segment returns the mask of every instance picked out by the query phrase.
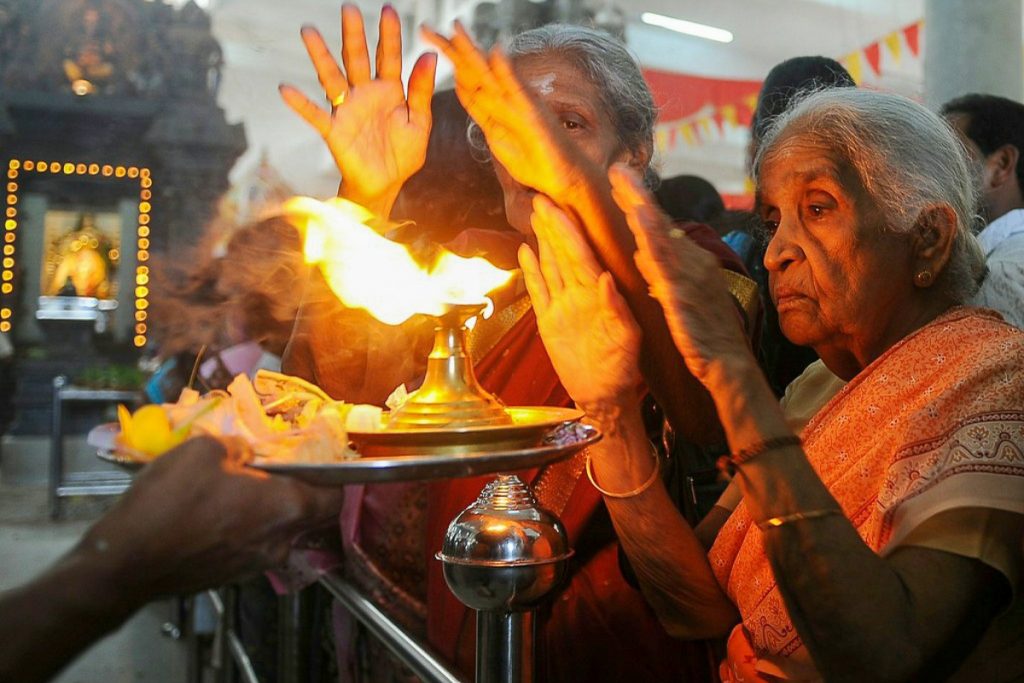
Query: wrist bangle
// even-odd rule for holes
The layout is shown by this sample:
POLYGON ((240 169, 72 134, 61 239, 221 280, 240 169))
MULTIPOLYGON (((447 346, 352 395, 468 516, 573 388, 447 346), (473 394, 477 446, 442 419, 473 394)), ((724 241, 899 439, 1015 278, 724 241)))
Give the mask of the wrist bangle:
POLYGON ((738 450, 736 453, 720 457, 717 462, 718 468, 729 477, 734 475, 737 467, 765 453, 782 448, 792 446, 800 446, 802 442, 800 437, 794 434, 788 434, 758 442, 746 448, 738 450))
POLYGON ((619 493, 608 491, 599 486, 596 481, 594 476, 590 454, 587 454, 585 465, 585 471, 590 482, 596 490, 606 497, 621 499, 633 497, 639 495, 649 489, 659 477, 661 464, 660 459, 652 444, 651 448, 654 459, 654 467, 652 472, 648 479, 636 488, 627 492, 619 493))
POLYGON ((771 517, 755 525, 763 531, 773 528, 780 527, 786 524, 798 521, 816 519, 836 515, 842 516, 843 512, 838 509, 821 509, 802 512, 798 512, 786 515, 771 517))

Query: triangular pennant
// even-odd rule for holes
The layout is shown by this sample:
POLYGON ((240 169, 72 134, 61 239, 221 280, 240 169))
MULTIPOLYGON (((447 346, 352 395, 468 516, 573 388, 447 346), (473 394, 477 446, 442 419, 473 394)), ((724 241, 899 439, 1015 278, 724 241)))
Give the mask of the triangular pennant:
POLYGON ((859 85, 862 81, 863 69, 860 54, 859 52, 853 52, 840 60, 849 72, 855 83, 859 85))
POLYGON ((892 57, 894 65, 900 63, 901 53, 901 45, 898 32, 892 32, 883 39, 889 52, 892 57))
POLYGON ((670 149, 676 147, 679 133, 679 129, 676 127, 671 127, 668 133, 668 145, 670 149))
POLYGON ((680 129, 681 134, 686 142, 691 145, 695 144, 697 141, 696 133, 692 124, 684 123, 680 129))
POLYGON ((722 120, 731 127, 737 127, 738 125, 737 110, 736 105, 723 105, 719 110, 722 120))
POLYGON ((865 58, 873 72, 877 75, 881 75, 880 60, 880 46, 879 42, 875 42, 863 49, 863 52, 865 58))
POLYGON ((712 118, 716 127, 720 133, 724 133, 724 129, 722 112, 720 107, 715 107, 712 114, 712 118))
POLYGON ((668 133, 662 128, 658 128, 655 132, 655 143, 657 151, 663 155, 668 150, 668 133))
POLYGON ((757 97, 756 93, 751 97, 744 98, 743 106, 737 106, 737 120, 740 126, 749 128, 752 124, 753 120, 753 115, 756 109, 757 101, 757 97), (754 104, 747 104, 752 101, 754 104))
POLYGON ((709 117, 703 117, 698 122, 700 126, 702 138, 703 136, 710 137, 712 133, 712 119, 709 117))
POLYGON ((903 33, 910 51, 913 56, 917 56, 919 52, 920 45, 919 45, 921 22, 919 21, 904 28, 903 33))

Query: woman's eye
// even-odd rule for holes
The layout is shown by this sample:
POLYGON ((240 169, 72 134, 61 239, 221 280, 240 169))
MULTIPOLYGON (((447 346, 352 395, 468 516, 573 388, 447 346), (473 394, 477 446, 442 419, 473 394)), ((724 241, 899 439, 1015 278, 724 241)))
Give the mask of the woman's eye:
POLYGON ((817 205, 810 205, 808 209, 811 215, 815 217, 821 217, 825 211, 824 207, 817 205))
POLYGON ((582 124, 578 121, 570 119, 563 119, 562 124, 565 129, 570 130, 574 130, 582 128, 582 124))
POLYGON ((762 219, 762 229, 770 234, 774 234, 777 230, 779 226, 779 221, 770 219, 762 219))

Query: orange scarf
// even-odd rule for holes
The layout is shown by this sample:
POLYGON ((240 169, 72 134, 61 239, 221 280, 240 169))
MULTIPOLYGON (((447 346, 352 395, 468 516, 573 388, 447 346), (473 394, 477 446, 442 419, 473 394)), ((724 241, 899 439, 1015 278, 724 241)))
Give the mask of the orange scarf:
MULTIPOLYGON (((807 458, 869 547, 883 555, 895 548, 917 525, 934 515, 956 507, 982 507, 1024 512, 1024 334, 986 310, 958 308, 945 314, 896 344, 859 374, 810 421, 802 434, 807 458)), ((742 625, 755 657, 765 662, 756 670, 788 678, 815 677, 814 666, 793 625, 769 564, 761 535, 742 502, 719 534, 709 556, 714 573, 742 614, 742 625)))

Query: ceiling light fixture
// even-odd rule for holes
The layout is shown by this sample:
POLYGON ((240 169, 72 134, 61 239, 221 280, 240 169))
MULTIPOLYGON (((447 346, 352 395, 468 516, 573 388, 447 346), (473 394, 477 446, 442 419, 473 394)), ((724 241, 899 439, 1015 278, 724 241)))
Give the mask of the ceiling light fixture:
POLYGON ((657 26, 681 33, 718 42, 729 43, 733 41, 734 37, 730 31, 698 23, 675 18, 645 11, 641 16, 641 21, 647 24, 657 26))

